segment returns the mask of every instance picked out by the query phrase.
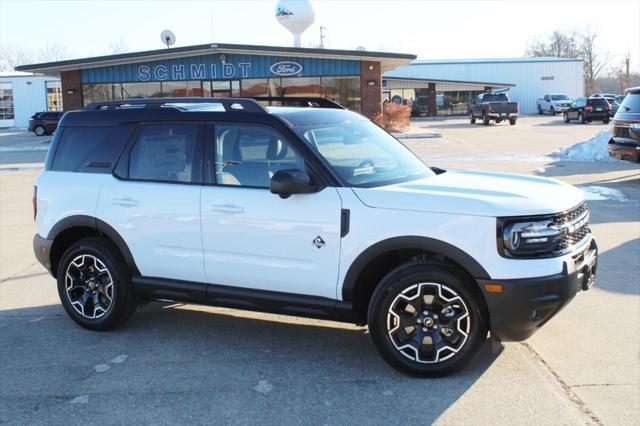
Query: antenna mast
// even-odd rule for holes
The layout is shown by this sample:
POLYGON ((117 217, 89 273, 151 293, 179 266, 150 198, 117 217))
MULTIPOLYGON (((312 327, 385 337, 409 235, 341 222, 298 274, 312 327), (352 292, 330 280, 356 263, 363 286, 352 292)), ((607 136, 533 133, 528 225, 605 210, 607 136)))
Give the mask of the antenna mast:
POLYGON ((320 28, 320 43, 319 48, 323 48, 326 46, 324 45, 325 33, 327 28, 321 25, 320 28))

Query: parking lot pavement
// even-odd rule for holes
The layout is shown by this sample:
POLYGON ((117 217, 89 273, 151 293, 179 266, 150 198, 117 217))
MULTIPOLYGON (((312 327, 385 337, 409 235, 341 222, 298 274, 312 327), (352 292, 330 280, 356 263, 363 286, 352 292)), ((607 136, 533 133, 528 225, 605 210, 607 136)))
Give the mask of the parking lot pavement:
POLYGON ((0 129, 0 164, 18 164, 43 162, 51 139, 50 135, 39 137, 31 133, 24 130, 6 129, 0 129))
POLYGON ((501 354, 493 355, 486 344, 475 363, 455 377, 428 380, 413 379, 393 371, 377 355, 365 329, 345 324, 208 307, 153 303, 138 310, 132 320, 116 332, 98 333, 81 329, 68 319, 59 303, 53 279, 34 260, 30 243, 34 230, 31 212, 31 184, 38 171, 30 167, 13 166, 0 174, 0 418, 8 423, 75 424, 90 420, 95 423, 372 424, 392 423, 461 425, 466 424, 575 424, 636 425, 640 410, 640 167, 626 163, 553 163, 542 154, 587 138, 605 125, 556 126, 550 116, 524 118, 515 126, 464 127, 464 120, 420 121, 414 124, 442 134, 442 138, 405 141, 421 158, 437 155, 435 165, 519 172, 554 177, 587 189, 597 187, 609 189, 600 193, 622 196, 589 201, 594 231, 600 250, 597 287, 581 294, 526 343, 507 343, 501 354))

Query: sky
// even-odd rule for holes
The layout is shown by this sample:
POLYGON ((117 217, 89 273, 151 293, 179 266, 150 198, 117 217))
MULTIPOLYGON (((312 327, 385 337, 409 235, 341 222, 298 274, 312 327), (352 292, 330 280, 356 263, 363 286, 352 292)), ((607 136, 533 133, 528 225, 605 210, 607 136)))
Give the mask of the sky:
MULTIPOLYGON (((316 0, 311 2, 315 11, 316 21, 302 36, 303 47, 318 45, 320 24, 327 28, 326 48, 353 49, 362 46, 369 50, 409 53, 416 54, 419 59, 522 57, 527 44, 537 38, 543 38, 556 29, 563 30, 593 28, 598 32, 597 44, 610 53, 611 63, 618 63, 626 52, 630 52, 636 70, 640 61, 640 0, 601 1, 579 0, 502 1, 360 0, 316 0)), ((160 38, 162 29, 171 29, 177 37, 176 47, 210 42, 292 46, 292 36, 273 18, 277 0, 70 0, 64 1, 0 0, 0 46, 38 51, 48 44, 64 45, 70 58, 78 58, 110 54, 114 44, 125 45, 129 52, 163 48, 160 38)))

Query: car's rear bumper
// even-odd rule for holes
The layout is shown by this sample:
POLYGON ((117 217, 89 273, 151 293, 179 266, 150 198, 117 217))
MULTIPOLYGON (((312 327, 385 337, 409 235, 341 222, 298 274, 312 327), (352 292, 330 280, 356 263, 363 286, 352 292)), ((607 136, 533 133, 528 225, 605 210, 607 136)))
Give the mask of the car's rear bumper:
POLYGON ((587 290, 595 281, 595 274, 597 266, 598 248, 593 239, 587 249, 577 253, 572 260, 564 262, 563 271, 557 275, 526 279, 500 280, 478 280, 485 297, 490 319, 490 325, 492 336, 504 341, 521 341, 527 339, 563 308, 574 297, 578 291, 587 290), (501 286, 502 291, 498 293, 487 291, 486 284, 492 284, 501 286))
POLYGON ((627 161, 640 163, 640 143, 629 140, 620 140, 620 138, 610 139, 608 146, 609 153, 611 157, 618 159, 627 161))
POLYGON ((511 119, 518 118, 518 113, 500 112, 490 112, 486 114, 489 118, 494 119, 511 119))
POLYGON ((610 117, 610 112, 608 111, 604 111, 600 112, 588 112, 585 114, 585 118, 589 120, 602 120, 609 119, 610 117))
POLYGON ((49 240, 35 233, 33 241, 33 247, 35 256, 38 261, 51 273, 51 264, 50 255, 51 247, 53 244, 53 240, 49 240))

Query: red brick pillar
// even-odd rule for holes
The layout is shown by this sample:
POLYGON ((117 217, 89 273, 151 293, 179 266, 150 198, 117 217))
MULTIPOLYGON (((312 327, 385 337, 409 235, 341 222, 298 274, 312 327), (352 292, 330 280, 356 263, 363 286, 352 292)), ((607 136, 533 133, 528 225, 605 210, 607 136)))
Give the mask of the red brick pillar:
POLYGON ((83 98, 81 76, 81 70, 72 70, 70 71, 61 71, 61 83, 63 102, 63 107, 64 111, 83 109, 83 98))
POLYGON ((435 116, 437 115, 436 92, 436 84, 434 83, 429 83, 428 86, 428 94, 427 92, 428 98, 428 116, 435 116))
POLYGON ((370 118, 381 111, 382 99, 382 83, 380 63, 379 62, 361 61, 361 72, 360 76, 361 82, 361 92, 362 114, 370 118))

